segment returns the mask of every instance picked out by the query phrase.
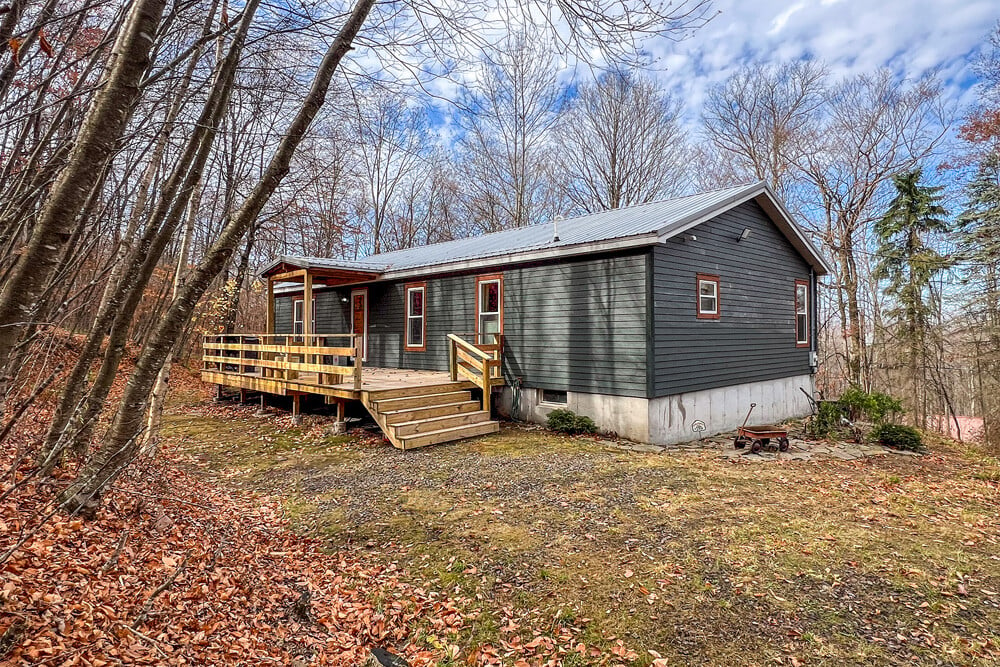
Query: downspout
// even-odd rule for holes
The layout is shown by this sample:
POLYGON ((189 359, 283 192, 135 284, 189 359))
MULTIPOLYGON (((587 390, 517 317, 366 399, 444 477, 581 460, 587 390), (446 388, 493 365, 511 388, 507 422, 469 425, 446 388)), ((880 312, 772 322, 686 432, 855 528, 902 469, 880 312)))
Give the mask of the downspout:
POLYGON ((810 333, 809 362, 812 375, 816 375, 818 368, 818 334, 819 314, 818 281, 814 268, 810 265, 810 311, 808 315, 810 322, 810 333))

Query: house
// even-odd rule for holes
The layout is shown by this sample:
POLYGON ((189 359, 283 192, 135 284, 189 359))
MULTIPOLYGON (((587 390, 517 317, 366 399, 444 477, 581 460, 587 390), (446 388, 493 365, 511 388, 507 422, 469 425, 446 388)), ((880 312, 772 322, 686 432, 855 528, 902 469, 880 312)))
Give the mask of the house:
POLYGON ((493 413, 541 424, 551 410, 564 407, 593 418, 601 430, 639 441, 667 445, 738 427, 753 401, 755 421, 777 421, 806 414, 816 368, 816 285, 829 267, 771 190, 761 183, 682 197, 442 243, 374 255, 359 261, 281 256, 259 270, 268 287, 268 330, 266 334, 207 338, 204 379, 218 384, 296 396, 319 393, 332 402, 362 401, 397 447, 407 448, 494 431, 493 413))

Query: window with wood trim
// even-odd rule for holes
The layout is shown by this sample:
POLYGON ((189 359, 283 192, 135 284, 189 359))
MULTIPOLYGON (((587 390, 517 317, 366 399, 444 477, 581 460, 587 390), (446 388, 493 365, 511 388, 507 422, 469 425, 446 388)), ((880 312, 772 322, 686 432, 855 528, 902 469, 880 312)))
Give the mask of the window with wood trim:
POLYGON ((720 279, 718 275, 704 274, 696 274, 696 306, 697 318, 702 319, 719 319, 721 310, 720 303, 720 279))
POLYGON ((409 351, 426 351, 426 283, 414 283, 405 285, 406 317, 405 349, 409 351))
POLYGON ((809 347, 810 343, 809 320, 809 286, 808 281, 802 280, 795 280, 795 321, 796 343, 796 347, 809 347))
POLYGON ((485 346, 497 342, 494 334, 503 333, 503 296, 502 275, 479 276, 476 280, 477 318, 476 324, 477 343, 485 346))

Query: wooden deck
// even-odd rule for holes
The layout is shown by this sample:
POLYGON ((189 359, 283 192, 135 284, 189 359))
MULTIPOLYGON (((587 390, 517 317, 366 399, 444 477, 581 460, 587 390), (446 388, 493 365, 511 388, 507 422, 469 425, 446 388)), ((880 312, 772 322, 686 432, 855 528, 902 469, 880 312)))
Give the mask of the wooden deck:
POLYGON ((500 374, 501 336, 491 345, 477 346, 454 334, 449 335, 450 361, 448 372, 362 366, 360 343, 355 337, 341 334, 311 335, 240 334, 205 337, 201 380, 220 386, 293 397, 293 413, 298 414, 301 397, 310 394, 324 396, 327 403, 338 404, 338 415, 343 418, 345 401, 360 400, 394 446, 403 450, 495 432, 499 429, 497 422, 490 420, 492 387, 503 384, 500 374), (473 389, 479 389, 479 399, 472 396, 473 389))
MULTIPOLYGON (((449 372, 371 367, 364 367, 360 389, 355 388, 353 380, 332 384, 320 384, 318 373, 302 372, 293 380, 262 377, 259 371, 239 373, 234 371, 201 370, 201 379, 209 383, 279 395, 312 394, 361 401, 363 392, 381 392, 416 387, 429 387, 451 383, 449 372)), ((493 385, 502 384, 502 379, 494 378, 493 385)), ((476 386, 471 382, 467 382, 470 387, 476 386)))

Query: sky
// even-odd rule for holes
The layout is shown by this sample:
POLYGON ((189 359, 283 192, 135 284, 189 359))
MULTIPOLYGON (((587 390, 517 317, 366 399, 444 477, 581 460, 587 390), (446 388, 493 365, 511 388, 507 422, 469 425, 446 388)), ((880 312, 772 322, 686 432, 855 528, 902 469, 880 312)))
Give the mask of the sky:
POLYGON ((698 116, 706 90, 744 64, 816 59, 826 62, 834 75, 850 75, 888 67, 900 78, 916 78, 930 70, 938 69, 949 99, 963 107, 973 101, 974 76, 970 65, 1000 16, 1000 0, 713 0, 713 11, 720 12, 691 38, 678 43, 658 39, 648 45, 658 64, 655 75, 682 97, 691 121, 698 116))

